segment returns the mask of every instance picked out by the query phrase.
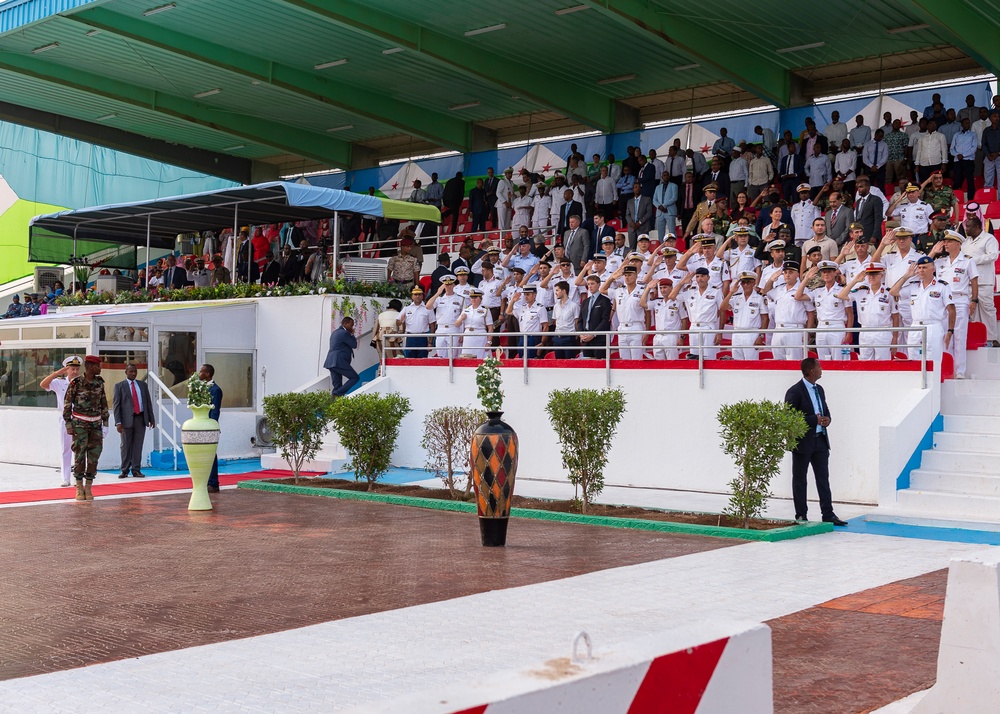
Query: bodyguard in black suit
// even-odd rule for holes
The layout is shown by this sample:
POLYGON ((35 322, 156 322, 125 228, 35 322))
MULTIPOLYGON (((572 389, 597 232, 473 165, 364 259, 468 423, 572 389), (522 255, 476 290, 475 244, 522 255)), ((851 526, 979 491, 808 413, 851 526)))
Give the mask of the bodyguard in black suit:
POLYGON ((882 235, 882 229, 884 217, 884 205, 880 197, 870 193, 870 179, 866 176, 859 176, 856 182, 856 187, 858 195, 855 205, 855 220, 863 225, 864 231, 864 236, 875 242, 881 241, 882 235))
MULTIPOLYGON (((598 275, 592 274, 587 276, 586 282, 589 293, 582 301, 580 312, 580 330, 587 332, 605 332, 611 330, 612 303, 610 299, 599 292, 601 281, 598 275)), ((580 339, 583 356, 604 359, 607 335, 583 335, 580 339)))
POLYGON ((578 201, 572 200, 567 202, 560 208, 559 219, 557 227, 557 235, 563 235, 569 228, 568 220, 570 216, 576 216, 580 217, 582 222, 583 212, 583 204, 578 201))
POLYGON ((814 473, 823 521, 832 523, 836 526, 847 526, 846 522, 838 518, 833 510, 829 476, 829 461, 830 445, 828 431, 831 420, 823 388, 816 383, 822 375, 822 367, 816 358, 805 358, 801 363, 803 379, 787 390, 784 402, 802 413, 809 429, 792 450, 792 486, 796 521, 803 522, 807 521, 807 473, 811 463, 814 473))
POLYGON ((143 478, 141 471, 142 456, 145 432, 146 428, 155 428, 154 410, 148 387, 145 381, 136 380, 137 370, 136 365, 129 363, 125 368, 126 379, 116 384, 113 390, 113 410, 116 428, 121 438, 121 468, 119 478, 126 478, 130 471, 135 478, 143 478))

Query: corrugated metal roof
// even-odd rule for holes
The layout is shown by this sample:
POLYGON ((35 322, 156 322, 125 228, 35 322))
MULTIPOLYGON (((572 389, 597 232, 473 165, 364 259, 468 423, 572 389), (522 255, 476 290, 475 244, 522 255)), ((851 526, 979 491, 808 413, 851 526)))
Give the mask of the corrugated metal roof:
MULTIPOLYGON (((114 112, 107 125, 176 143, 258 159, 268 157, 314 169, 333 165, 290 153, 287 142, 248 139, 233 126, 242 118, 253 118, 277 137, 286 133, 304 143, 355 142, 377 158, 467 146, 476 122, 508 140, 610 126, 614 100, 635 108, 640 122, 672 118, 693 109, 719 111, 762 103, 760 88, 778 80, 753 75, 747 67, 787 73, 791 80, 817 94, 841 91, 844 86, 875 85, 903 77, 950 76, 975 67, 954 31, 930 21, 914 0, 848 0, 827 12, 815 12, 796 0, 769 0, 765 3, 724 0, 693 6, 685 0, 648 0, 644 3, 581 0, 589 9, 564 13, 577 2, 554 0, 472 6, 461 0, 381 0, 363 5, 364 0, 176 0, 170 10, 145 16, 160 0, 14 0, 0 4, 0 63, 5 101, 90 121, 114 112), (115 101, 115 84, 155 98, 154 92, 183 101, 192 111, 163 111, 155 102, 115 101), (215 47, 254 59, 255 69, 217 59, 215 47), (87 72, 94 90, 47 75, 87 72), (397 51, 395 36, 416 38, 416 44, 397 51), (319 70, 314 66, 341 59, 347 63, 319 70), (308 77, 309 87, 296 87, 295 77, 308 77), (628 19, 622 7, 646 16, 628 19), (213 89, 222 91, 199 99, 193 95, 213 89), (473 31, 503 25, 492 32, 473 31)), ((953 0, 999 28, 1000 20, 971 0, 953 0)))

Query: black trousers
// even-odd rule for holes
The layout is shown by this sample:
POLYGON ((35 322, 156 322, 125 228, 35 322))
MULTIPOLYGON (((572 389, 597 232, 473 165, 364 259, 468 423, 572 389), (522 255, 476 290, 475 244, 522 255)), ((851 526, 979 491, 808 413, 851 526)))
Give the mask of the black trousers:
POLYGON ((829 481, 829 456, 830 450, 826 439, 812 432, 804 437, 796 450, 792 452, 792 489, 796 517, 806 517, 808 508, 807 500, 808 468, 812 466, 815 479, 822 517, 828 518, 833 516, 832 496, 829 481))
POLYGON ((147 427, 144 415, 140 414, 133 417, 133 427, 123 427, 120 444, 121 460, 121 474, 127 474, 130 470, 133 475, 141 472, 142 456, 145 433, 147 427))
POLYGON ((960 161, 955 158, 952 188, 957 191, 961 189, 964 183, 967 186, 965 195, 967 202, 972 200, 975 194, 974 178, 975 174, 975 162, 970 159, 964 159, 960 161))

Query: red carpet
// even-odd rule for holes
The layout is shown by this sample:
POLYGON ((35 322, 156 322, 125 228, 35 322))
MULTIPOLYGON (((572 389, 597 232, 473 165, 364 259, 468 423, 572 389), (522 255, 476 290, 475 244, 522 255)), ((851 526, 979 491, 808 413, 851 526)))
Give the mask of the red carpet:
MULTIPOLYGON (((93 487, 94 497, 114 495, 151 493, 166 491, 191 489, 191 480, 189 476, 177 477, 148 477, 144 479, 136 479, 132 478, 119 480, 114 476, 100 474, 93 487), (115 480, 107 483, 100 483, 101 478, 115 480)), ((56 488, 22 491, 0 492, 0 504, 6 504, 48 501, 71 500, 75 497, 75 487, 56 488)), ((244 480, 291 477, 291 472, 287 470, 267 469, 238 474, 219 474, 220 486, 229 486, 244 480)), ((312 476, 323 475, 317 472, 302 472, 301 476, 312 476)))

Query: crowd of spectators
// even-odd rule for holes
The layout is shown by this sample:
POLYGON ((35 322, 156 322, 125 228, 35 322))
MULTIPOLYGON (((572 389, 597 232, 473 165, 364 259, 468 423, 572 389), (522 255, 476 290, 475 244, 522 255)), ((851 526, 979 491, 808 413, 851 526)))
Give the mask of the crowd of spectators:
MULTIPOLYGON (((599 294, 614 299, 604 329, 618 329, 618 350, 622 357, 674 358, 679 350, 655 349, 620 332, 653 329, 719 329, 728 323, 744 328, 790 327, 804 330, 788 349, 755 335, 749 349, 733 349, 735 359, 754 359, 765 348, 777 358, 800 359, 808 343, 816 345, 824 358, 839 359, 847 352, 804 334, 821 323, 835 330, 836 344, 868 341, 871 347, 859 350, 863 359, 888 359, 895 353, 915 355, 905 344, 913 336, 890 328, 913 325, 913 303, 921 316, 928 308, 941 328, 928 338, 955 353, 957 372, 964 372, 965 333, 970 319, 985 323, 989 342, 999 347, 993 296, 998 245, 975 197, 977 181, 995 190, 1000 156, 1000 96, 982 108, 970 94, 961 110, 944 107, 936 93, 924 112, 897 119, 887 112, 874 130, 858 115, 849 128, 834 111, 822 132, 811 118, 797 135, 786 129, 779 140, 769 128, 755 127, 753 136, 736 141, 723 127, 708 156, 674 142, 662 158, 654 151, 630 146, 623 160, 595 155, 589 163, 573 144, 566 165, 550 181, 524 168, 516 184, 510 167, 498 178, 491 167, 470 194, 469 208, 474 230, 499 229, 500 244, 468 238, 457 261, 443 254, 426 297, 418 293, 399 317, 399 328, 411 334, 438 334, 432 349, 409 348, 407 356, 443 355, 461 343, 462 326, 487 310, 489 331, 591 331, 588 307, 599 294), (926 270, 917 265, 933 265, 931 283, 945 304, 927 308, 914 287, 926 270), (850 327, 886 327, 872 339, 852 336, 850 327), (696 293, 716 301, 714 308, 693 300, 696 293), (558 309, 567 302, 579 306, 573 323, 572 308, 558 309)), ((543 343, 564 356, 588 356, 593 340, 569 345, 555 335, 543 343)), ((410 201, 430 201, 427 190, 416 184, 410 201)), ((513 348, 535 347, 529 339, 513 348)), ((489 349, 476 343, 473 353, 489 349)))

